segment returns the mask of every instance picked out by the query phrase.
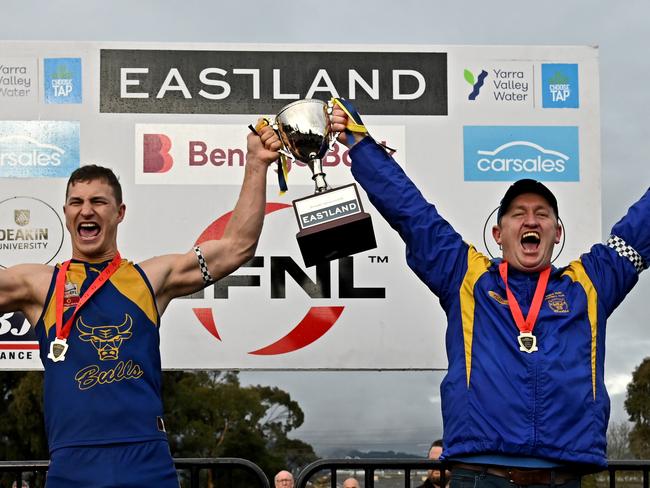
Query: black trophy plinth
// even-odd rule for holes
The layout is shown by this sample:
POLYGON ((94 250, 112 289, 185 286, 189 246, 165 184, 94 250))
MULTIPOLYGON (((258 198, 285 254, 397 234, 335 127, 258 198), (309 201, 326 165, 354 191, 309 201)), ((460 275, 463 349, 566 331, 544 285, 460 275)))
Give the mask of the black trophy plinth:
POLYGON ((306 266, 309 267, 319 263, 333 260, 368 250, 377 247, 371 216, 363 210, 355 183, 335 189, 323 192, 294 201, 293 203, 300 230, 297 235, 298 244, 306 266))

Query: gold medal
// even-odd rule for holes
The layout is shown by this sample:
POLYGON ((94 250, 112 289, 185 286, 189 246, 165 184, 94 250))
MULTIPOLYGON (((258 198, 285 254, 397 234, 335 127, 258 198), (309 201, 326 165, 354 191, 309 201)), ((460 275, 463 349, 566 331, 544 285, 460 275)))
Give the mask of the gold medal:
POLYGON ((50 344, 50 351, 47 357, 54 362, 63 361, 65 360, 65 354, 68 348, 67 341, 66 339, 55 338, 50 344))
POLYGON ((536 343, 536 336, 529 332, 521 332, 517 339, 520 346, 519 350, 523 352, 532 353, 538 350, 536 343))

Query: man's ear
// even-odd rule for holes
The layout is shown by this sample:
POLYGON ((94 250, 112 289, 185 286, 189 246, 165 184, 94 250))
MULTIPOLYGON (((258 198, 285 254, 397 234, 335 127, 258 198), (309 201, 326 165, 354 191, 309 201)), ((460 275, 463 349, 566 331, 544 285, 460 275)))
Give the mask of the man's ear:
POLYGON ((501 231, 499 226, 495 224, 492 228, 492 235, 496 243, 500 246, 501 244, 501 231))
POLYGON ((118 222, 122 222, 125 216, 126 207, 124 203, 121 203, 118 210, 118 222))
POLYGON ((563 230, 561 224, 558 223, 556 229, 555 244, 559 244, 561 240, 563 230))

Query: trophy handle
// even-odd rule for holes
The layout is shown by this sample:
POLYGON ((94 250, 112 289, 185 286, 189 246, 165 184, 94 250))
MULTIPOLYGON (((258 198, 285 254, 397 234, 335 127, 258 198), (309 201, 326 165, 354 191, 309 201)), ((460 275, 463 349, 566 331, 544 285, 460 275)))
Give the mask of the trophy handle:
MULTIPOLYGON (((332 151, 340 133, 341 132, 330 132, 328 135, 329 142, 328 143, 328 152, 332 151)), ((327 101, 326 109, 328 118, 332 116, 334 106, 333 99, 327 101)), ((330 122, 331 124, 331 119, 330 122)))
POLYGON ((295 161, 296 157, 288 150, 284 144, 283 140, 279 131, 279 127, 276 119, 273 122, 269 124, 274 131, 278 137, 282 146, 278 151, 279 153, 283 155, 291 161, 295 161))

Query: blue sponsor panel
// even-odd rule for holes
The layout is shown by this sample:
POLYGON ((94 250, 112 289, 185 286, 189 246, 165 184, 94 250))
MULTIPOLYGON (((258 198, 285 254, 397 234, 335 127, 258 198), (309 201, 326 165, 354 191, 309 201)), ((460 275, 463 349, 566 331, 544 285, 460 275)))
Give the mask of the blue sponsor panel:
POLYGON ((542 64, 542 106, 545 108, 579 108, 578 64, 542 64))
POLYGON ((77 104, 82 103, 82 91, 81 58, 46 58, 44 61, 44 91, 45 103, 50 104, 77 104))
POLYGON ((67 121, 0 121, 0 177, 15 177, 20 178, 43 177, 68 177, 70 173, 80 166, 80 127, 79 122, 67 121))
POLYGON ((542 181, 559 181, 574 182, 580 180, 579 156, 579 131, 577 126, 465 126, 463 130, 464 160, 464 181, 514 181, 521 178, 531 178, 542 181))

